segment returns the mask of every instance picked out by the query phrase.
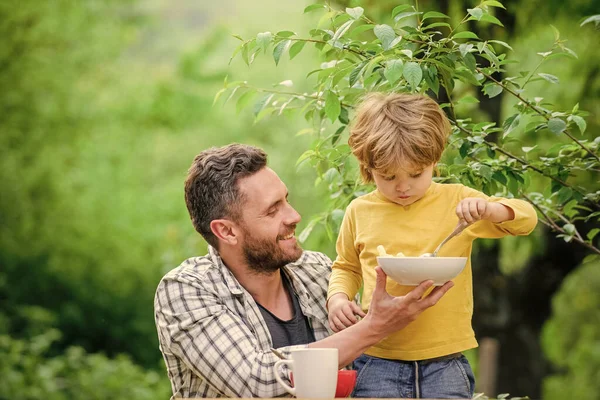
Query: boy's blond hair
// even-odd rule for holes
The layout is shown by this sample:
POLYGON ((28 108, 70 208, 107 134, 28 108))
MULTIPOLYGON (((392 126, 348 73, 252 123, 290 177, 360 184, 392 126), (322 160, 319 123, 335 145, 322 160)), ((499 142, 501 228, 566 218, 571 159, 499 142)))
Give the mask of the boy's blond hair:
POLYGON ((349 144, 360 165, 360 171, 364 181, 368 183, 373 182, 372 170, 382 173, 392 173, 402 166, 407 166, 418 169, 438 162, 445 147, 450 130, 450 125, 446 116, 437 103, 427 96, 414 94, 388 94, 376 93, 368 96, 362 103, 358 109, 356 119, 350 133, 349 144))

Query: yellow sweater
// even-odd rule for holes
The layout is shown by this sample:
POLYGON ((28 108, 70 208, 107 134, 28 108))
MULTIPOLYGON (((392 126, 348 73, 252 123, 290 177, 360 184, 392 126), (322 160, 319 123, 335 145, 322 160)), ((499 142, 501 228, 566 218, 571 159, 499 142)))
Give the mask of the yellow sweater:
MULTIPOLYGON (((412 323, 402 330, 391 335, 366 351, 366 354, 377 357, 410 361, 433 358, 478 347, 471 324, 473 309, 471 254, 473 241, 477 238, 498 238, 508 235, 528 235, 537 225, 536 212, 530 204, 521 200, 490 197, 475 190, 459 184, 440 184, 433 182, 423 198, 408 206, 400 206, 390 201, 376 190, 351 202, 346 211, 337 242, 337 257, 334 263, 328 291, 328 298, 337 293, 345 293, 349 299, 353 299, 364 280, 362 307, 365 312, 369 307, 376 280, 377 252, 376 247, 382 244, 389 254, 403 253, 407 256, 419 256, 426 252, 431 252, 455 227, 458 222, 455 209, 459 201, 467 197, 479 197, 511 207, 515 214, 515 219, 496 224, 486 221, 480 221, 467 228, 462 234, 448 242, 439 252, 439 256, 468 256, 466 267, 454 280, 455 285, 436 305, 425 311, 412 323)), ((415 288, 401 285, 388 278, 386 288, 391 295, 400 296, 415 288)))

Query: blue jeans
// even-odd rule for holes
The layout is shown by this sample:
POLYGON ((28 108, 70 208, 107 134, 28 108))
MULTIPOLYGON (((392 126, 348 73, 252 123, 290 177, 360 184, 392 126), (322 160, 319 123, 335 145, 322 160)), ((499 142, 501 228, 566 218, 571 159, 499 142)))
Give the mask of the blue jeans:
POLYGON ((465 356, 438 361, 427 362, 421 361, 411 362, 385 359, 369 356, 363 354, 354 361, 353 369, 357 370, 357 381, 352 397, 365 398, 406 398, 469 399, 473 397, 474 385, 474 376, 468 361, 465 356))

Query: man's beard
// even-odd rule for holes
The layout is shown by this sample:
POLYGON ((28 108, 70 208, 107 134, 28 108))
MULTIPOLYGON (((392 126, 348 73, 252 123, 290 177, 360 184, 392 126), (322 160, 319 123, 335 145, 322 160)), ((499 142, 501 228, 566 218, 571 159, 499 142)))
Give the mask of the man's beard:
POLYGON ((297 245, 295 250, 287 255, 278 244, 278 240, 262 239, 256 239, 244 228, 246 242, 243 250, 246 261, 250 269, 257 274, 268 274, 277 271, 286 265, 299 259, 302 253, 302 249, 297 245))

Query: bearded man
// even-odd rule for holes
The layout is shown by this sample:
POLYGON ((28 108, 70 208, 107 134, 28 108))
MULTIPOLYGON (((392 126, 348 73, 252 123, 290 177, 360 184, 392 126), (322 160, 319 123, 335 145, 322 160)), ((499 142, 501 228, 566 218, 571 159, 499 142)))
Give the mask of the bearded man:
POLYGON ((274 365, 278 358, 270 349, 275 348, 288 358, 293 348, 338 348, 340 368, 349 364, 365 350, 390 334, 404 328, 426 309, 434 305, 452 286, 451 282, 436 288, 427 296, 423 296, 433 282, 426 281, 404 297, 392 297, 385 290, 386 276, 378 266, 377 284, 370 308, 366 314, 358 308, 348 318, 357 323, 334 335, 329 327, 326 305, 327 286, 331 270, 331 260, 322 253, 301 250, 297 242, 294 231, 301 218, 289 202, 287 188, 274 171, 267 167, 267 155, 260 149, 249 145, 234 144, 223 147, 207 149, 194 158, 185 183, 185 200, 193 225, 209 244, 208 255, 190 258, 164 276, 157 289, 154 306, 160 349, 165 360, 174 397, 280 397, 288 394, 275 380, 274 365))

